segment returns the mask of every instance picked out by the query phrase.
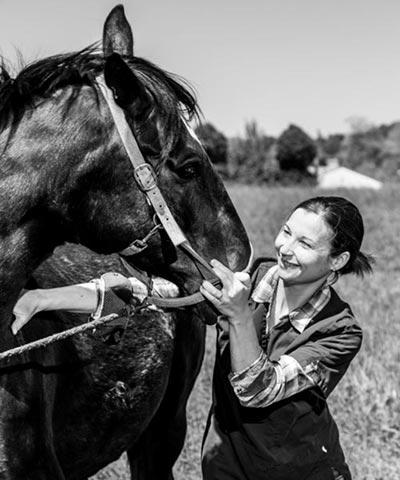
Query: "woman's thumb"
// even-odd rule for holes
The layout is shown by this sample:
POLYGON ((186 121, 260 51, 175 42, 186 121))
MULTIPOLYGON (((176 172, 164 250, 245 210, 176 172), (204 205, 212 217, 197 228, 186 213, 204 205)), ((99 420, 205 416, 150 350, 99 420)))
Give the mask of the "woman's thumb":
POLYGON ((27 323, 27 320, 25 316, 18 314, 17 315, 14 311, 14 319, 11 325, 11 329, 13 334, 16 335, 21 328, 27 323))
POLYGON ((236 272, 235 275, 237 279, 241 281, 246 287, 250 287, 251 285, 251 281, 250 276, 248 273, 244 272, 236 272))

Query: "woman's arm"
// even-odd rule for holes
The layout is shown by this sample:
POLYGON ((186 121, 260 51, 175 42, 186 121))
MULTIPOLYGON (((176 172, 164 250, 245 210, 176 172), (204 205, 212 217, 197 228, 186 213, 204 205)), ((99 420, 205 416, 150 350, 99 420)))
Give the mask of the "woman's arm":
MULTIPOLYGON (((35 314, 41 311, 62 310, 78 313, 91 314, 94 319, 113 313, 119 313, 128 304, 142 302, 148 296, 149 292, 148 286, 134 277, 128 278, 117 272, 107 272, 98 279, 94 279, 90 282, 56 288, 28 290, 21 296, 14 307, 13 312, 15 319, 10 327, 15 335, 35 314)), ((159 277, 153 277, 152 282, 152 294, 161 297, 175 297, 179 295, 179 289, 175 284, 159 277)))
POLYGON ((261 348, 251 310, 248 306, 248 298, 251 287, 249 277, 239 273, 234 273, 218 262, 211 262, 216 274, 221 280, 223 284, 223 293, 208 282, 204 282, 201 290, 203 294, 224 316, 224 323, 228 323, 232 373, 228 376, 233 389, 240 402, 243 406, 255 408, 260 407, 265 407, 277 401, 295 394, 305 389, 315 386, 315 382, 301 367, 294 358, 282 356, 279 362, 271 362, 261 348))
POLYGON ((92 314, 96 310, 98 303, 98 297, 97 286, 95 282, 88 282, 80 284, 48 289, 27 290, 18 300, 13 310, 15 318, 11 326, 12 332, 15 334, 37 313, 41 311, 60 310, 64 310, 77 313, 83 313, 92 314))
POLYGON ((360 348, 362 335, 361 329, 346 309, 342 312, 343 318, 339 319, 337 314, 332 320, 332 325, 326 335, 317 335, 316 340, 306 342, 288 355, 282 355, 277 362, 272 362, 260 347, 251 314, 245 306, 245 292, 248 286, 237 284, 241 277, 214 262, 214 270, 224 285, 223 294, 208 282, 203 283, 202 292, 224 316, 229 329, 232 372, 229 377, 232 387, 241 404, 251 408, 265 407, 275 402, 292 396, 307 389, 318 387, 326 398, 345 372, 349 364, 360 348))

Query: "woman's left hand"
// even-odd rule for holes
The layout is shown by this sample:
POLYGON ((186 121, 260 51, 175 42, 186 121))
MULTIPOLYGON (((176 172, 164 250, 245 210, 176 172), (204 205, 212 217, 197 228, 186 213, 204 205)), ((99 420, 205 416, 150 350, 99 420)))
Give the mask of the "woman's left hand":
POLYGON ((30 321, 31 318, 40 310, 41 290, 27 290, 18 300, 15 305, 13 309, 13 313, 15 318, 11 325, 11 330, 15 336, 21 328, 30 321))
POLYGON ((223 286, 221 290, 214 286, 209 281, 204 281, 199 289, 202 295, 214 305, 222 315, 224 315, 230 323, 236 319, 240 319, 248 315, 249 309, 248 302, 251 285, 250 276, 244 272, 233 272, 217 260, 212 260, 210 263, 213 268, 215 274, 221 281, 223 286))

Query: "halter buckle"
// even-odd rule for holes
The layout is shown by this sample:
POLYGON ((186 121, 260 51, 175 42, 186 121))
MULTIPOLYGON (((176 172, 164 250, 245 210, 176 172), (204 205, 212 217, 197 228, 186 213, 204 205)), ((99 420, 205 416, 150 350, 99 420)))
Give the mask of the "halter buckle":
POLYGON ((156 177, 155 173, 153 169, 148 163, 143 163, 138 166, 134 168, 134 175, 137 182, 141 190, 144 192, 151 190, 156 187, 156 177))

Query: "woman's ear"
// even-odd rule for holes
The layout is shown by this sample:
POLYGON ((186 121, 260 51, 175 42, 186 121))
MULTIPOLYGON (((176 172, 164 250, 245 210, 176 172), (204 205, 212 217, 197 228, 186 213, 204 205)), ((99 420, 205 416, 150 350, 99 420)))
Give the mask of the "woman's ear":
POLYGON ((348 262, 350 258, 350 253, 347 251, 345 251, 336 256, 331 258, 331 270, 338 271, 342 269, 348 262))

